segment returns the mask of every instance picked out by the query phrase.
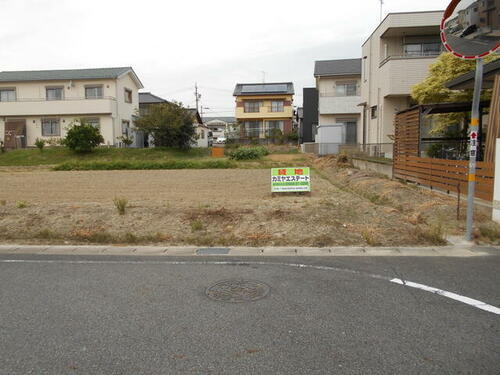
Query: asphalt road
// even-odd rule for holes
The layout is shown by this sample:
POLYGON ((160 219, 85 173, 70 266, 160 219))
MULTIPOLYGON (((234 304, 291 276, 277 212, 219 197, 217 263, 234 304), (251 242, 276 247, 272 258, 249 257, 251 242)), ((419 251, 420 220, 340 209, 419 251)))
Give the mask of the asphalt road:
POLYGON ((391 283, 390 278, 401 278, 450 291, 500 307, 500 256, 457 258, 425 257, 327 257, 306 258, 296 257, 250 258, 188 257, 180 258, 38 255, 0 255, 0 374, 251 374, 500 374, 500 316, 436 294, 391 283), (270 286, 269 295, 257 301, 242 303, 217 302, 207 298, 206 289, 219 281, 230 279, 258 280, 270 286), (315 267, 297 267, 298 263, 315 267))
POLYGON ((478 55, 483 53, 495 47, 498 42, 493 38, 486 38, 482 39, 478 38, 474 40, 471 40, 454 36, 455 35, 448 35, 447 38, 448 42, 453 49, 458 52, 467 55, 478 55))

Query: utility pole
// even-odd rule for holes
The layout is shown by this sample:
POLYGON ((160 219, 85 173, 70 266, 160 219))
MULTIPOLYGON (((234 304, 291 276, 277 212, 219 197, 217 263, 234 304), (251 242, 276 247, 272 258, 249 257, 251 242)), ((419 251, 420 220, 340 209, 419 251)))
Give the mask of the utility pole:
POLYGON ((383 8, 384 0, 380 0, 380 22, 382 22, 383 14, 383 8))
POLYGON ((195 94, 196 106, 196 110, 199 111, 199 102, 201 98, 201 94, 198 93, 198 87, 196 82, 195 85, 195 94))
POLYGON ((203 116, 204 110, 208 110, 211 108, 207 107, 204 107, 202 104, 201 106, 201 110, 200 115, 202 118, 203 120, 203 116))
POLYGON ((483 62, 482 58, 478 58, 476 61, 475 84, 472 104, 471 121, 469 130, 470 142, 470 156, 469 163, 468 186, 467 214, 466 227, 466 241, 472 241, 473 235, 474 196, 475 194, 476 169, 477 149, 477 141, 479 136, 478 131, 479 121, 479 110, 483 76, 483 62))

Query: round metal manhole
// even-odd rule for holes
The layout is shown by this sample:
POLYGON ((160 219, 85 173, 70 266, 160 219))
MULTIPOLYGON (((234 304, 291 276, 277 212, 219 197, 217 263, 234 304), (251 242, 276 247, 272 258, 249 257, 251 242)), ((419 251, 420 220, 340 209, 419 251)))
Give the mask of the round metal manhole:
POLYGON ((206 295, 211 299, 215 301, 235 303, 251 302, 259 300, 267 296, 270 291, 270 287, 266 284, 260 281, 244 280, 223 280, 206 289, 206 295))

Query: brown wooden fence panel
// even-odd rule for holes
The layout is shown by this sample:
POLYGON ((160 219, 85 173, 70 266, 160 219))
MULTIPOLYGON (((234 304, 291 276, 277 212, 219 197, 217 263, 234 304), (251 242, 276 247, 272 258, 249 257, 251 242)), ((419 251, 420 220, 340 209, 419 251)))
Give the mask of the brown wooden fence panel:
MULTIPOLYGON (((403 155, 399 155, 394 161, 394 177, 441 189, 448 191, 466 193, 468 189, 468 161, 427 158, 403 155)), ((493 163, 479 162, 477 163, 475 196, 479 198, 491 201, 493 200, 494 171, 494 167, 493 163)))

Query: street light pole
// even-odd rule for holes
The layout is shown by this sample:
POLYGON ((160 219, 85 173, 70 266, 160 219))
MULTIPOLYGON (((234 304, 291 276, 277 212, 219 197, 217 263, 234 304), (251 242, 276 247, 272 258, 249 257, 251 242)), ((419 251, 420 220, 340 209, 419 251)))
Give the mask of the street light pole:
POLYGON ((470 140, 470 158, 469 163, 468 186, 467 214, 466 227, 466 241, 472 241, 473 235, 474 196, 475 194, 476 168, 476 163, 478 151, 477 149, 479 133, 478 135, 479 117, 480 116, 479 109, 483 76, 483 61, 480 57, 476 62, 475 81, 473 98, 471 116, 471 120, 469 132, 470 140))

